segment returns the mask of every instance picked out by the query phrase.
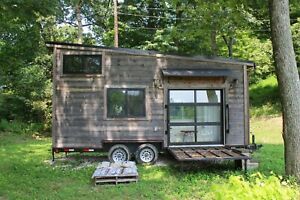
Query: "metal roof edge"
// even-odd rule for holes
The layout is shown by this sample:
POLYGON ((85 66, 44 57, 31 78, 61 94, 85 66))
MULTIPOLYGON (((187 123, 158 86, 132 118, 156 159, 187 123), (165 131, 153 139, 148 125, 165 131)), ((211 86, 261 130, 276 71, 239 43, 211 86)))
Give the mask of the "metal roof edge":
POLYGON ((195 61, 206 62, 225 63, 232 64, 241 65, 249 67, 254 67, 255 69, 255 63, 251 61, 245 60, 235 59, 222 57, 212 56, 187 56, 161 53, 156 51, 146 50, 133 49, 125 48, 119 48, 102 46, 90 45, 73 43, 57 42, 55 42, 49 41, 45 43, 48 48, 64 48, 76 50, 88 50, 99 49, 110 52, 123 53, 132 55, 151 56, 161 58, 167 57, 165 58, 182 59, 195 61))

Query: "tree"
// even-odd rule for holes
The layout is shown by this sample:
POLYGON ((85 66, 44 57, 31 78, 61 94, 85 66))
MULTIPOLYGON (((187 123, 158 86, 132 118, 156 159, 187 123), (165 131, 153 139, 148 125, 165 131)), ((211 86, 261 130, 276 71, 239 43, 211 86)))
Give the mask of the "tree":
POLYGON ((36 121, 45 122, 47 119, 50 123, 51 87, 51 56, 47 55, 47 50, 43 42, 43 22, 40 20, 55 14, 58 9, 58 2, 51 0, 36 1, 32 0, 24 1, 12 1, 4 0, 0 2, 0 85, 5 86, 5 90, 0 91, 5 102, 1 107, 1 111, 0 118, 4 118, 13 120, 18 119, 29 121, 36 121), (19 113, 17 115, 11 112, 19 113), (6 115, 2 114, 6 111, 6 115))
POLYGON ((272 38, 273 52, 275 63, 275 69, 278 81, 280 91, 283 115, 283 133, 285 156, 285 170, 287 175, 292 175, 297 177, 298 181, 300 181, 300 132, 299 134, 300 126, 300 84, 293 45, 290 25, 289 4, 288 0, 269 0, 270 17, 272 38))

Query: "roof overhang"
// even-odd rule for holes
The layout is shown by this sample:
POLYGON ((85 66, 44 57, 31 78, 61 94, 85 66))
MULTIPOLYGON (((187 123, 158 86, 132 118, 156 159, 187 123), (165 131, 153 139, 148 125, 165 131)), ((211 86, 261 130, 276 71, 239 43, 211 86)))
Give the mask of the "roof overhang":
POLYGON ((192 57, 188 56, 165 54, 159 52, 148 50, 131 49, 123 48, 119 48, 100 46, 93 45, 77 44, 73 43, 55 42, 46 42, 46 46, 51 49, 55 48, 59 48, 73 50, 75 50, 82 51, 80 50, 97 51, 113 52, 115 53, 132 55, 147 56, 161 58, 167 58, 184 60, 202 62, 207 62, 224 64, 239 65, 239 66, 254 67, 255 69, 255 63, 251 61, 236 59, 219 57, 209 56, 198 56, 192 57))
POLYGON ((162 69, 162 72, 163 76, 168 77, 227 77, 231 75, 232 74, 232 70, 226 69, 162 69))

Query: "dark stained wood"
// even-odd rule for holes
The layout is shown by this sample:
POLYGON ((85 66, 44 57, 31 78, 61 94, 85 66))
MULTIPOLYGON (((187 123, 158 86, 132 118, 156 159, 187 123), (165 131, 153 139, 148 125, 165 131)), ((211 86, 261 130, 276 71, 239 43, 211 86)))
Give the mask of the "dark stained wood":
POLYGON ((244 122, 245 120, 244 125, 245 129, 244 134, 245 132, 244 137, 245 145, 248 145, 250 141, 249 119, 249 96, 248 79, 247 68, 248 67, 244 66, 244 76, 243 74, 244 80, 244 122))

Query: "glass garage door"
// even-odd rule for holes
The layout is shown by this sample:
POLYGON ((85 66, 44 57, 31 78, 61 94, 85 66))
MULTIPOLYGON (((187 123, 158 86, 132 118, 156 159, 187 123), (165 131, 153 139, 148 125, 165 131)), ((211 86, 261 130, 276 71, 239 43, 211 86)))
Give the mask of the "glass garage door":
POLYGON ((169 140, 169 144, 173 145, 178 144, 223 144, 223 97, 222 90, 217 90, 169 90, 168 122, 169 140))

